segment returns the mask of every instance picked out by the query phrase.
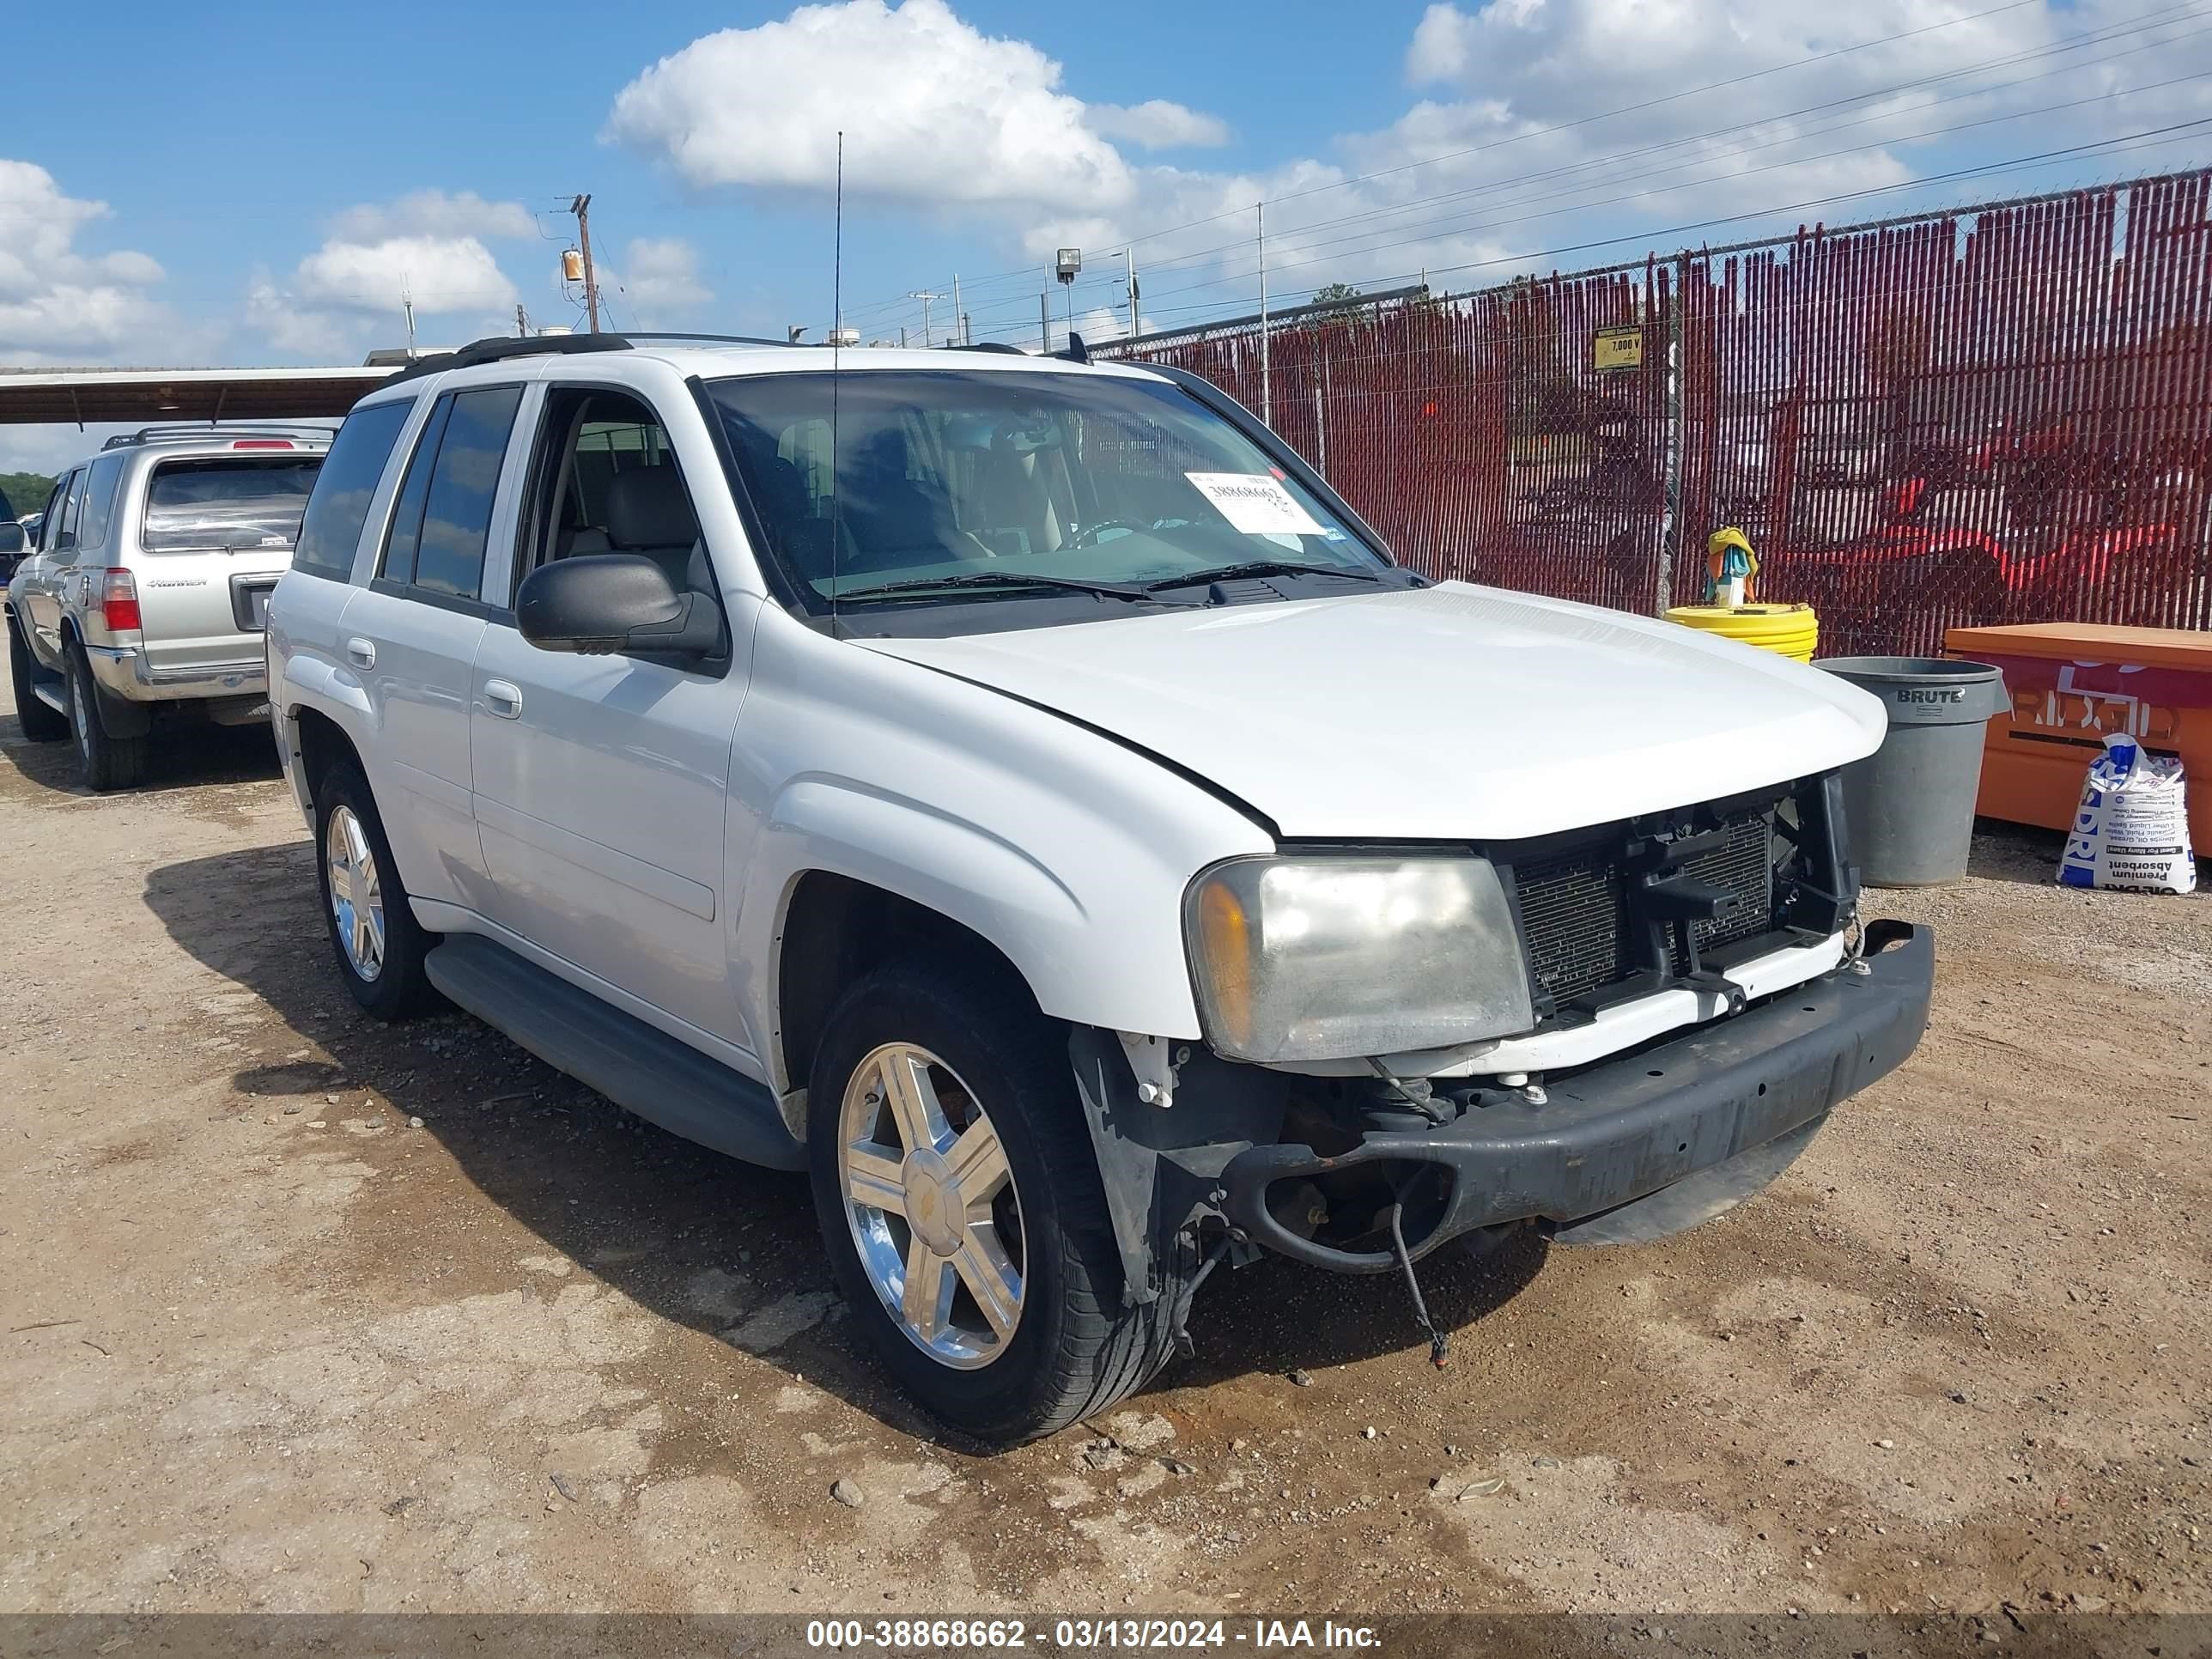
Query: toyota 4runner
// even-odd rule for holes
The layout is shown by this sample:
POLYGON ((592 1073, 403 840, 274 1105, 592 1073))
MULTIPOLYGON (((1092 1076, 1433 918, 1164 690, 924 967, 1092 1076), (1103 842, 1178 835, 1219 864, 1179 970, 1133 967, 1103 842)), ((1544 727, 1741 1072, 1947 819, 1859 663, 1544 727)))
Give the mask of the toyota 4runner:
POLYGON ((267 716, 262 625, 268 599, 288 562, 311 485, 331 434, 327 428, 244 428, 198 427, 151 428, 118 438, 58 479, 41 520, 39 549, 22 556, 5 589, 13 696, 25 736, 38 742, 72 739, 87 785, 101 792, 134 785, 143 776, 155 726, 193 720, 256 726, 267 716))
POLYGON ((744 1160, 809 1174, 830 1267, 896 1379, 948 1425, 996 1443, 1044 1434, 1136 1389, 1184 1345, 1194 1292, 1212 1271, 1273 1251, 1322 1269, 1397 1276, 1425 1328, 1417 1266, 1437 1247, 1536 1225, 1563 1243, 1648 1239, 1712 1217, 1773 1179, 1844 1099, 1903 1061, 1925 1027, 1934 951, 1924 929, 1857 923, 1838 774, 1882 738, 1879 702, 1820 672, 1660 621, 1423 577, 1406 568, 1294 452, 1206 382, 1175 372, 994 354, 689 346, 594 336, 483 343, 411 368, 362 402, 337 434, 269 614, 270 685, 285 769, 312 827, 337 967, 364 1009, 394 1018, 441 994, 647 1120, 744 1160))

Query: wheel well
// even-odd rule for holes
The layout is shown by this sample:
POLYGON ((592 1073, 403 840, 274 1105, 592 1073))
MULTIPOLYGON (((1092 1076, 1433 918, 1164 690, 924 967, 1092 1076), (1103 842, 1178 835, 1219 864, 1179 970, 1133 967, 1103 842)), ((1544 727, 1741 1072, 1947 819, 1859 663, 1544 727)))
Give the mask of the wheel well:
POLYGON ((299 732, 303 780, 310 802, 319 799, 323 781, 332 766, 344 760, 359 765, 358 754, 341 727, 328 717, 312 708, 301 710, 295 719, 299 732))
POLYGON ((891 960, 921 955, 962 960, 1006 975, 1026 991, 1026 982, 1010 960, 984 936, 939 912, 870 884, 824 871, 804 874, 792 894, 779 934, 776 985, 777 1039, 786 1076, 793 1087, 805 1086, 824 1024, 843 990, 860 976, 891 960))

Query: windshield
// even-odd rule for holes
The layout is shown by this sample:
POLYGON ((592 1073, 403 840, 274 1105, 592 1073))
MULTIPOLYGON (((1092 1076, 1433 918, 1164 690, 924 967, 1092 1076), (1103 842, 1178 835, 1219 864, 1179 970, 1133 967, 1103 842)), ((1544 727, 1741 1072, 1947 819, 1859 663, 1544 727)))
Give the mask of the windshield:
POLYGON ((142 540, 149 552, 290 547, 296 539, 306 504, 322 459, 319 454, 289 454, 278 459, 210 459, 164 463, 155 470, 149 488, 142 540))
POLYGON ((1387 568, 1318 497, 1283 471, 1245 434, 1172 384, 1096 374, 865 370, 836 376, 833 459, 831 374, 808 371, 709 383, 745 485, 778 558, 812 611, 879 596, 925 604, 1067 593, 1071 586, 1171 591, 1177 580, 1248 567, 1372 576, 1387 568))

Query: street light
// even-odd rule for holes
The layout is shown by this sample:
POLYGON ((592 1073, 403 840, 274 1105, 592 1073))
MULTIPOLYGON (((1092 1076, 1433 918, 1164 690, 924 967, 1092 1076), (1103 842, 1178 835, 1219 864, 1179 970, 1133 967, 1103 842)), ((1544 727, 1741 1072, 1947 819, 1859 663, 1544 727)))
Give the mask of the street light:
POLYGON ((1069 331, 1072 336, 1073 308, 1072 301, 1073 285, 1082 267, 1082 255, 1079 248, 1063 247, 1057 250, 1055 264, 1055 276, 1066 292, 1066 312, 1069 331))

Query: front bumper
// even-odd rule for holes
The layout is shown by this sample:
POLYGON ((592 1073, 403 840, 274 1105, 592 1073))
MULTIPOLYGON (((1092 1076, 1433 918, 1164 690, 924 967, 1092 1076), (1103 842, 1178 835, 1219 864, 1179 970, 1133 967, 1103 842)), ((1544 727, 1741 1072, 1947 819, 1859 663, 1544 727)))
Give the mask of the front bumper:
MULTIPOLYGON (((1224 1212, 1251 1241, 1314 1266, 1352 1273, 1384 1272, 1397 1265, 1392 1254, 1344 1250, 1300 1237, 1269 1212, 1268 1189, 1279 1181, 1309 1180, 1378 1161, 1443 1165, 1452 1179, 1441 1220, 1413 1246, 1417 1255, 1476 1228, 1537 1218, 1568 1224, 1639 1203, 1677 1187, 1695 1200, 1670 1206, 1674 1229, 1721 1211, 1774 1178, 1835 1104, 1893 1070, 1912 1053, 1927 1025, 1934 967, 1933 934, 1924 927, 1883 921, 1869 927, 1863 974, 1841 968, 1728 1018, 1551 1083, 1545 1104, 1492 1104, 1429 1133, 1370 1133, 1352 1150, 1328 1157, 1301 1145, 1256 1145, 1231 1160, 1222 1176, 1224 1212)), ((1623 1227, 1614 1237, 1653 1236, 1623 1227)))
POLYGON ((131 647, 85 646, 88 664, 96 681, 110 694, 127 701, 141 702, 192 699, 266 696, 268 687, 265 661, 258 658, 174 667, 158 667, 149 664, 143 652, 131 647))

